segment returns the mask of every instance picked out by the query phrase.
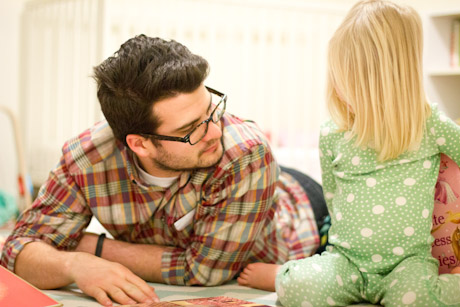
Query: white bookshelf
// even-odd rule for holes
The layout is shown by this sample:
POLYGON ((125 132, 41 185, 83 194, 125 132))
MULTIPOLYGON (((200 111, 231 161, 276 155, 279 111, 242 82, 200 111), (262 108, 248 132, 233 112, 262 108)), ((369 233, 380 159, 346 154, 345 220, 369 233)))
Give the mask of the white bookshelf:
POLYGON ((456 119, 460 118, 460 67, 455 68, 450 66, 451 35, 453 20, 460 19, 460 9, 455 9, 457 10, 438 12, 427 15, 424 26, 425 36, 425 73, 426 89, 430 101, 439 103, 441 109, 445 111, 451 118, 456 119))

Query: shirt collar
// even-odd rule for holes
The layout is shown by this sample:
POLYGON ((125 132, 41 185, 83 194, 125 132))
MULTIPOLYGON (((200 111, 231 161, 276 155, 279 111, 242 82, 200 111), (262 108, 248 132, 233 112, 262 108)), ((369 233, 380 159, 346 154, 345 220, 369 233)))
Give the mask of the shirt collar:
MULTIPOLYGON (((120 142, 121 146, 124 146, 120 150, 126 162, 126 168, 130 178, 130 180, 144 190, 149 189, 160 190, 164 190, 165 188, 157 186, 150 185, 141 178, 139 171, 135 165, 134 157, 135 153, 120 142)), ((191 172, 183 172, 179 177, 178 181, 172 184, 169 188, 174 189, 178 189, 186 185, 190 179, 192 174, 191 172)))

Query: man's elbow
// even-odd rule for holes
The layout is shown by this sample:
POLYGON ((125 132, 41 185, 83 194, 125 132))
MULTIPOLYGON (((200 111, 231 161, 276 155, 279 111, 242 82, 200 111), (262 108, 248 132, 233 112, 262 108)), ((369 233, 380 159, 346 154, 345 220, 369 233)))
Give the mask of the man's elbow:
POLYGON ((189 286, 204 286, 208 287, 213 286, 218 286, 228 282, 233 279, 236 273, 233 272, 231 273, 227 271, 218 270, 214 269, 210 269, 209 271, 205 272, 194 272, 192 271, 184 277, 184 285, 189 286))

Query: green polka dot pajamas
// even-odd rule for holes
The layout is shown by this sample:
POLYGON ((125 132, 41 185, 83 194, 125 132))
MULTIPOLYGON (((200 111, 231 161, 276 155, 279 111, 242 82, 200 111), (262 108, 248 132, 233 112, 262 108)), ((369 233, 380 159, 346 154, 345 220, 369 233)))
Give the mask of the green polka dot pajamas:
POLYGON ((355 147, 347 132, 337 132, 337 127, 330 121, 322 127, 320 139, 320 152, 323 181, 323 188, 332 222, 329 232, 329 250, 313 257, 288 262, 281 267, 276 279, 276 289, 279 299, 284 306, 344 306, 364 301, 387 306, 460 306, 460 275, 448 274, 438 275, 438 261, 431 256, 431 245, 433 241, 431 234, 434 189, 439 171, 440 153, 445 153, 460 165, 460 128, 438 110, 436 106, 432 106, 432 115, 427 121, 425 134, 418 149, 404 154, 397 159, 379 163, 374 149, 355 147))

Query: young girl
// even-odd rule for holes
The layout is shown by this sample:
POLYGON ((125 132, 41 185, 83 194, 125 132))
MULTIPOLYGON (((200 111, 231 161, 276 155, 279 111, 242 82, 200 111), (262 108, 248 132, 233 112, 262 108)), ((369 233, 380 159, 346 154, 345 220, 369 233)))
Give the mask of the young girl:
POLYGON ((428 104, 423 88, 422 65, 422 29, 420 17, 413 9, 386 1, 373 0, 356 3, 330 40, 328 55, 328 105, 333 120, 322 127, 320 139, 320 151, 324 193, 332 221, 329 236, 330 247, 327 252, 306 259, 291 261, 281 266, 259 263, 248 265, 238 279, 240 284, 268 290, 276 289, 280 302, 286 306, 342 306, 365 301, 386 306, 460 306, 460 275, 450 274, 438 275, 438 261, 431 256, 431 233, 434 190, 439 170, 440 153, 445 153, 460 165, 460 128, 440 112, 436 106, 428 104))

